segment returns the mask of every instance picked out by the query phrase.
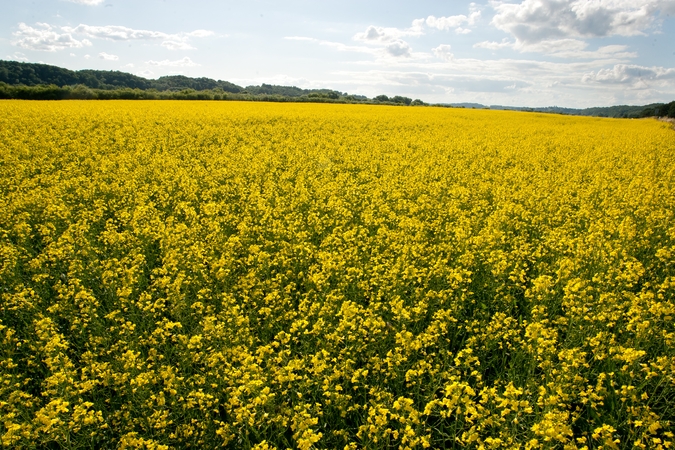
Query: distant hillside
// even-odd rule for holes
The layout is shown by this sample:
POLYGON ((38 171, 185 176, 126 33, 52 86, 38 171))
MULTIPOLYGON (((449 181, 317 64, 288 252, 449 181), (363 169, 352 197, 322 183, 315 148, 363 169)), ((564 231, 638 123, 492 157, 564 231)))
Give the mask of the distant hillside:
POLYGON ((559 114, 585 116, 616 118, 638 118, 658 116, 661 117, 675 117, 675 101, 668 103, 658 103, 640 106, 632 105, 620 105, 608 107, 595 107, 582 109, 555 107, 521 107, 497 105, 483 106, 485 105, 478 105, 475 107, 483 107, 495 110, 510 110, 532 112, 538 112, 559 114))
POLYGON ((242 87, 227 81, 204 78, 193 78, 181 75, 164 76, 154 80, 119 71, 86 70, 74 71, 50 65, 0 60, 0 82, 13 86, 23 85, 25 86, 54 85, 59 87, 81 85, 94 89, 112 90, 117 89, 136 89, 145 90, 154 89, 158 91, 178 91, 188 89, 199 91, 220 89, 225 92, 234 93, 246 93, 254 95, 278 95, 288 97, 298 97, 314 93, 319 94, 324 94, 328 97, 338 98, 341 93, 327 89, 303 89, 295 87, 267 85, 242 87))
MULTIPOLYGON (((0 60, 0 98, 41 99, 55 100, 72 98, 95 99, 172 99, 235 100, 364 103, 422 106, 427 104, 418 99, 414 100, 406 97, 379 95, 372 99, 359 95, 352 95, 329 89, 304 89, 293 86, 263 85, 242 87, 227 81, 204 78, 193 78, 181 75, 164 76, 154 80, 119 71, 84 70, 74 71, 52 65, 0 60)), ((656 116, 675 118, 675 102, 659 103, 641 106, 629 106, 625 105, 581 109, 554 107, 533 108, 496 105, 488 106, 476 103, 439 104, 434 106, 451 107, 497 109, 589 116, 621 118, 636 118, 656 116)))
POLYGON ((94 89, 118 89, 122 88, 147 90, 148 89, 155 89, 159 91, 188 89, 203 90, 219 88, 226 92, 236 93, 243 91, 243 88, 227 81, 215 80, 207 78, 194 78, 178 75, 161 77, 156 80, 151 80, 127 73, 118 71, 83 70, 73 71, 55 66, 43 64, 24 63, 12 61, 0 61, 0 81, 12 85, 34 86, 39 85, 54 85, 59 87, 81 85, 94 89))
POLYGON ((51 100, 68 99, 179 99, 202 100, 226 100, 294 102, 349 103, 368 103, 375 104, 425 106, 423 101, 400 96, 388 97, 382 94, 373 99, 360 95, 352 95, 329 89, 304 89, 293 86, 282 86, 265 84, 242 87, 227 81, 204 78, 193 78, 181 75, 165 76, 153 80, 118 71, 83 70, 75 71, 49 65, 0 60, 0 98, 9 99, 51 100))
MULTIPOLYGON (((655 116, 667 116, 671 104, 657 103, 653 104, 640 106, 630 105, 620 105, 608 107, 595 107, 583 109, 576 109, 555 107, 537 108, 530 109, 537 112, 541 112, 574 115, 602 117, 619 118, 637 118, 655 116), (663 109, 664 105, 667 108, 663 109)), ((491 106, 490 109, 496 109, 491 106)))

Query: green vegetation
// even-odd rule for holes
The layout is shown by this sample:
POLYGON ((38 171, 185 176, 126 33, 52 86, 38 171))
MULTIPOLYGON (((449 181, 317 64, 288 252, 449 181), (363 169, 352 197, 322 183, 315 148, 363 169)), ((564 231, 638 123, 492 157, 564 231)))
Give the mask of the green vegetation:
POLYGON ((675 140, 668 125, 652 120, 619 120, 467 109, 400 108, 360 105, 145 101, 38 102, 0 101, 0 446, 4 449, 237 450, 394 449, 667 450, 675 447, 675 140))
POLYGON ((675 118, 675 101, 668 103, 658 103, 642 106, 637 106, 621 105, 601 108, 601 107, 588 108, 580 110, 576 110, 576 112, 558 111, 560 108, 547 108, 551 110, 541 112, 554 112, 575 115, 604 117, 621 118, 667 117, 675 118))
MULTIPOLYGON (((304 89, 293 86, 264 85, 242 87, 227 81, 210 79, 205 77, 193 78, 182 75, 164 76, 154 80, 119 71, 84 70, 74 71, 49 65, 0 60, 0 99, 60 100, 65 99, 151 99, 226 100, 331 103, 369 103, 395 105, 426 106, 422 100, 399 96, 390 97, 383 94, 370 99, 365 96, 350 94, 328 89, 304 89)), ((609 107, 597 107, 582 109, 551 107, 536 108, 493 105, 489 106, 473 103, 443 104, 438 106, 537 112, 571 115, 622 118, 666 117, 675 118, 675 101, 668 103, 658 103, 641 106, 620 105, 609 107)))
MULTIPOLYGON (((658 103, 641 106, 621 105, 606 107, 596 107, 581 109, 556 107, 558 106, 538 108, 518 107, 495 105, 489 106, 489 109, 498 110, 512 110, 532 112, 538 112, 582 116, 604 117, 615 118, 634 118, 657 117, 666 117, 675 118, 675 101, 668 103, 658 103)), ((471 104, 472 107, 483 108, 488 108, 487 106, 478 104, 471 104)), ((468 104, 454 104, 452 106, 465 106, 468 104)))
MULTIPOLYGON (((275 101, 349 103, 372 102, 366 96, 352 95, 329 89, 303 89, 292 86, 279 86, 266 84, 243 87, 226 81, 207 78, 192 78, 181 75, 164 76, 154 80, 150 80, 124 72, 91 70, 74 71, 50 65, 26 63, 11 61, 0 61, 0 98, 7 99, 50 100, 74 99, 169 99, 275 101)), ((390 104, 413 104, 411 100, 404 97, 395 97, 383 102, 390 104)), ((425 105, 418 98, 413 105, 425 105)))

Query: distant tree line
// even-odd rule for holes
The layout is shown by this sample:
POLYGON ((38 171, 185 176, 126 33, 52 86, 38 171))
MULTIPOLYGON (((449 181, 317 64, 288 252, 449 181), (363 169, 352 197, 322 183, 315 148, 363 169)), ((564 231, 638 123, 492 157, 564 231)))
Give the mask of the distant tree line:
POLYGON ((402 104, 409 105, 418 106, 425 105, 425 103, 419 99, 412 100, 411 98, 400 96, 389 97, 385 95, 379 95, 374 98, 374 100, 380 103, 402 104))
POLYGON ((151 80, 128 73, 117 71, 83 70, 73 71, 55 66, 43 64, 24 63, 13 61, 0 61, 0 81, 9 85, 23 85, 27 86, 52 85, 60 87, 81 85, 93 89, 109 90, 124 89, 138 89, 143 90, 154 89, 159 91, 191 89, 198 90, 209 90, 218 88, 226 92, 238 93, 245 89, 227 81, 217 80, 206 78, 192 78, 180 75, 165 76, 155 80, 151 80))
POLYGON ((665 104, 661 104, 651 105, 644 108, 640 113, 640 117, 662 117, 675 118, 675 101, 665 104))
POLYGON ((229 100, 252 101, 289 102, 335 103, 355 103, 400 105, 427 105, 419 100, 408 103, 404 102, 391 102, 373 101, 363 96, 349 95, 343 95, 334 91, 324 92, 314 92, 298 96, 285 95, 275 90, 262 91, 247 89, 237 93, 227 92, 220 88, 200 90, 191 89, 173 90, 166 90, 130 88, 102 89, 90 88, 81 84, 73 86, 41 85, 30 86, 20 85, 10 85, 0 81, 0 99, 51 100, 83 99, 92 100, 134 99, 141 100, 229 100))
POLYGON ((181 75, 164 76, 152 81, 129 73, 117 71, 84 70, 74 71, 50 65, 0 60, 0 99, 54 100, 69 99, 169 99, 277 101, 344 103, 381 103, 395 105, 426 105, 420 100, 412 100, 406 97, 397 96, 390 98, 383 95, 374 100, 361 95, 352 95, 329 89, 304 89, 293 86, 281 86, 266 84, 242 87, 226 81, 207 78, 193 78, 181 75))
POLYGON ((620 105, 616 106, 600 108, 589 108, 581 110, 578 114, 582 115, 602 117, 625 118, 667 117, 675 118, 675 101, 668 103, 658 103, 641 106, 620 105))
POLYGON ((607 107, 596 107, 581 109, 557 107, 557 106, 539 108, 521 107, 515 107, 496 105, 492 105, 488 107, 483 105, 476 105, 476 107, 488 108, 495 110, 514 110, 528 112, 539 112, 568 115, 587 116, 615 118, 634 118, 657 117, 668 117, 673 118, 675 113, 673 106, 674 102, 668 103, 658 103, 640 106, 622 105, 607 107))
MULTIPOLYGON (((379 95, 371 99, 361 95, 355 95, 327 89, 304 89, 293 86, 282 86, 266 84, 242 87, 227 81, 204 78, 193 78, 181 75, 164 76, 154 80, 119 71, 84 70, 74 71, 50 65, 0 60, 0 99, 58 100, 63 99, 175 99, 204 100, 232 100, 296 102, 357 103, 421 106, 427 105, 422 100, 399 96, 379 95)), ((623 118, 664 117, 675 118, 675 102, 636 106, 625 105, 580 109, 555 107, 529 108, 490 106, 491 109, 512 109, 525 111, 588 116, 623 118)), ((487 108, 487 106, 475 104, 435 106, 458 107, 470 105, 487 108)))

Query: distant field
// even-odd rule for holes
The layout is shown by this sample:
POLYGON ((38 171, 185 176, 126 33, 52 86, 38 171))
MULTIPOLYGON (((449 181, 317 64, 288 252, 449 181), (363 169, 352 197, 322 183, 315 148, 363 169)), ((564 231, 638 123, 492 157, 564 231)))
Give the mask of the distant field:
POLYGON ((5 448, 371 448, 673 448, 675 421, 675 133, 669 124, 652 120, 612 120, 498 111, 383 106, 170 101, 48 102, 0 101, 0 437, 5 448))

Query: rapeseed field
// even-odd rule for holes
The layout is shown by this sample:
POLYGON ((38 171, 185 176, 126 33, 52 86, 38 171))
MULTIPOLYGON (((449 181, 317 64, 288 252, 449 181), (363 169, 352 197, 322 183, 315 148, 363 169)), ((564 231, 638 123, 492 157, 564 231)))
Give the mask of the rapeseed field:
POLYGON ((548 448, 570 449, 673 448, 675 422, 675 131, 658 121, 598 119, 510 112, 408 107, 210 102, 2 102, 0 111, 0 437, 5 448, 233 449, 548 448))

